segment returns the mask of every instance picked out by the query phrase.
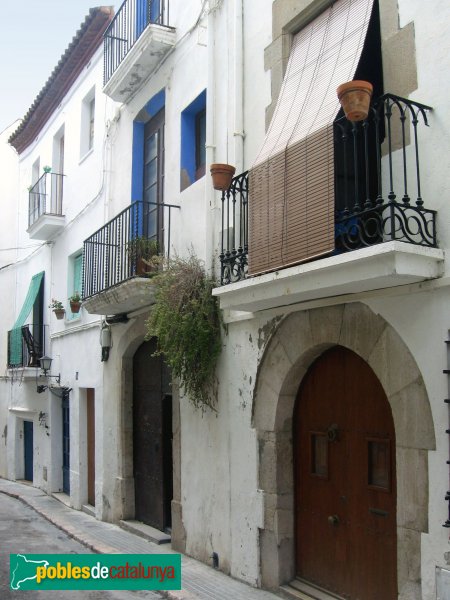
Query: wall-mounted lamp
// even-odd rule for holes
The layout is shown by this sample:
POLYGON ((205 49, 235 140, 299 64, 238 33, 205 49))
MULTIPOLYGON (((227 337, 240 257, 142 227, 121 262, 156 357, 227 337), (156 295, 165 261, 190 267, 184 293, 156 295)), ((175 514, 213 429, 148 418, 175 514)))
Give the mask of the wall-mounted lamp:
MULTIPOLYGON (((50 375, 49 373, 53 359, 45 355, 40 358, 40 366, 42 371, 42 375, 48 379, 55 378, 58 385, 60 384, 60 374, 56 375, 50 375)), ((41 393, 48 389, 48 385, 37 385, 37 393, 41 393)))
POLYGON ((100 332, 101 357, 101 361, 104 362, 108 360, 111 346, 112 346, 112 342, 111 329, 107 323, 103 323, 100 332))

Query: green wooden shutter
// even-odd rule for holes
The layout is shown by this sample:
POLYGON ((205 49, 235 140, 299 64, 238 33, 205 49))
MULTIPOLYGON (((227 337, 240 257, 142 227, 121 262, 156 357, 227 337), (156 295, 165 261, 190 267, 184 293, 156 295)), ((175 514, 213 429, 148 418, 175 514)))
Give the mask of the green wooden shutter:
POLYGON ((44 276, 44 272, 40 272, 32 277, 27 294, 20 312, 15 322, 10 335, 9 358, 9 365, 21 365, 22 359, 22 338, 21 329, 29 315, 39 292, 44 276))

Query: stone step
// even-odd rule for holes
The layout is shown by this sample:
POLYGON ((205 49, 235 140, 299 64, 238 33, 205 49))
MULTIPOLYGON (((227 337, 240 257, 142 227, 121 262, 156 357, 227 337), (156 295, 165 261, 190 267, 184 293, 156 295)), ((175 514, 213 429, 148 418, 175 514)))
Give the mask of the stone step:
POLYGON ((171 542, 171 536, 166 533, 159 530, 143 523, 135 520, 121 520, 119 523, 121 527, 125 530, 137 535, 147 540, 156 544, 165 544, 171 542))
POLYGON ((295 579, 286 585, 280 587, 280 591, 284 597, 290 600, 344 600, 343 598, 327 591, 307 583, 304 581, 299 579, 295 579))

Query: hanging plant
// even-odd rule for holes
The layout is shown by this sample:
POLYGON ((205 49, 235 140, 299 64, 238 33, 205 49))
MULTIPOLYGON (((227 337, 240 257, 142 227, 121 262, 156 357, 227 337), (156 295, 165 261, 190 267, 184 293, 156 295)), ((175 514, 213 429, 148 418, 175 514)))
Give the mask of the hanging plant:
POLYGON ((187 259, 176 257, 170 260, 163 271, 152 280, 156 284, 155 303, 150 316, 146 322, 147 338, 157 337, 157 354, 163 354, 166 361, 171 368, 173 375, 179 379, 194 407, 204 409, 208 407, 215 410, 216 398, 215 371, 218 358, 221 351, 221 322, 220 311, 217 300, 211 293, 216 284, 213 279, 207 276, 201 261, 192 253, 187 259))

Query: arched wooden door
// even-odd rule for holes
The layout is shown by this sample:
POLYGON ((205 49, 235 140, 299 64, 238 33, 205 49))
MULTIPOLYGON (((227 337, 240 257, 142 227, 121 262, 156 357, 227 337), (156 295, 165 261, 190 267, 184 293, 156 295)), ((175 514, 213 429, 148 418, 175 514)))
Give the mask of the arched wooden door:
POLYGON ((342 347, 335 347, 325 353, 311 366, 300 387, 294 418, 295 510, 296 566, 298 577, 348 600, 397 600, 395 432, 390 406, 379 381, 367 363, 353 352, 342 347))

